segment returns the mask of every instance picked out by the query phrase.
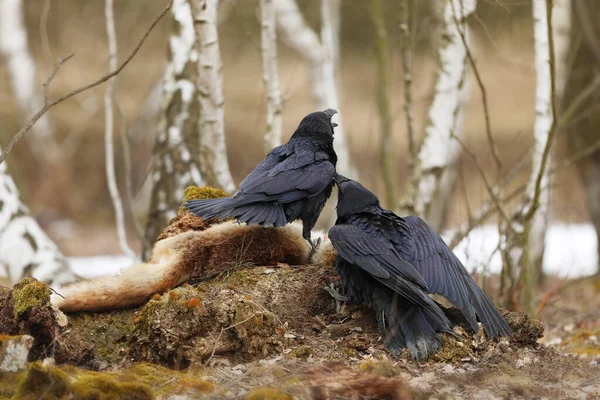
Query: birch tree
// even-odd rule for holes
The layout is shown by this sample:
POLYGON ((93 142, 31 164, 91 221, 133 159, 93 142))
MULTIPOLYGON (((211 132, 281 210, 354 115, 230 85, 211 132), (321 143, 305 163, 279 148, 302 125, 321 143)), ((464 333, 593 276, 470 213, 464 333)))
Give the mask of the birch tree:
POLYGON ((549 181, 548 168, 552 146, 556 132, 556 118, 555 59, 552 23, 552 0, 533 0, 532 7, 534 26, 534 45, 536 80, 536 117, 533 136, 535 141, 532 172, 525 197, 510 221, 503 226, 500 247, 503 260, 502 283, 502 290, 506 304, 512 304, 517 295, 517 283, 522 282, 523 291, 521 300, 522 306, 527 312, 532 312, 535 263, 532 241, 532 232, 540 227, 535 226, 536 215, 543 206, 549 181))
POLYGON ((461 36, 461 31, 468 46, 470 42, 470 31, 465 19, 476 10, 476 0, 448 0, 444 6, 438 53, 438 68, 432 103, 428 112, 428 122, 425 129, 425 135, 412 169, 412 174, 402 206, 404 212, 420 215, 436 230, 442 230, 446 217, 450 198, 456 179, 456 161, 460 153, 460 146, 452 136, 462 137, 464 109, 469 97, 469 86, 467 82, 467 50, 461 36))
MULTIPOLYGON (((534 38, 536 45, 536 116, 534 124, 535 148, 532 173, 529 185, 529 197, 531 198, 537 171, 543 151, 544 143, 552 123, 550 83, 549 52, 547 34, 547 27, 544 31, 546 15, 540 15, 541 10, 534 10, 534 38)), ((570 16, 571 12, 569 0, 554 0, 552 16, 552 33, 554 40, 555 67, 556 99, 561 99, 565 84, 570 31, 570 16)), ((550 197, 552 186, 549 172, 553 161, 552 153, 548 159, 548 166, 545 170, 542 179, 542 190, 540 194, 539 208, 533 218, 530 234, 531 258, 535 271, 534 281, 538 281, 543 277, 542 268, 546 234, 550 215, 550 197)))
MULTIPOLYGON (((0 55, 4 58, 9 75, 12 92, 16 99, 23 122, 43 106, 43 93, 39 90, 40 86, 37 83, 37 68, 28 46, 28 35, 24 21, 22 0, 0 0, 0 55)), ((33 134, 28 141, 32 150, 37 156, 46 159, 55 160, 60 153, 55 138, 55 129, 48 115, 43 115, 33 128, 33 134)))
POLYGON ((338 157, 337 170, 344 175, 356 178, 357 174, 350 160, 349 147, 343 124, 343 111, 340 104, 340 90, 338 69, 340 53, 339 37, 341 18, 341 0, 321 0, 320 6, 321 22, 320 35, 308 26, 295 0, 275 0, 274 4, 276 8, 276 20, 278 30, 284 43, 304 58, 309 63, 310 78, 315 109, 322 110, 333 108, 338 110, 335 140, 335 146, 338 157))
POLYGON ((20 198, 19 192, 12 178, 8 173, 6 163, 1 163, 0 168, 0 265, 4 270, 13 284, 17 282, 22 278, 30 276, 57 287, 75 281, 76 277, 68 267, 66 260, 55 244, 45 233, 32 216, 29 210, 20 198))
POLYGON ((265 87, 267 102, 267 111, 265 141, 265 153, 269 152, 272 148, 281 145, 282 127, 282 101, 279 80, 277 49, 276 20, 275 5, 276 0, 260 0, 261 18, 261 49, 263 76, 263 82, 265 87))
POLYGON ((224 103, 218 35, 216 26, 218 0, 174 0, 172 8, 173 28, 168 45, 168 62, 163 81, 163 100, 160 113, 159 131, 155 148, 152 175, 153 186, 147 226, 145 256, 149 255, 149 248, 163 228, 174 215, 181 203, 183 191, 189 185, 208 185, 221 188, 226 191, 233 191, 235 187, 229 168, 227 157, 224 132, 224 103))

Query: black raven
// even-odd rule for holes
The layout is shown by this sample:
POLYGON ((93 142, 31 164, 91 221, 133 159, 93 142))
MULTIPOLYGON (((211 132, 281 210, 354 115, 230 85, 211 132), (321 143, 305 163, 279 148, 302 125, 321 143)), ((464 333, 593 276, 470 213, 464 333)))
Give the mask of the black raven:
POLYGON ((239 188, 231 197, 216 199, 188 201, 184 206, 194 214, 206 218, 218 217, 221 219, 231 217, 250 225, 255 224, 280 227, 299 218, 303 221, 303 236, 315 250, 315 246, 311 240, 311 231, 332 191, 337 156, 333 146, 333 128, 338 125, 331 121, 332 117, 337 111, 333 109, 328 109, 322 112, 314 112, 303 118, 298 127, 287 143, 271 150, 262 162, 257 165, 240 184, 239 188))
POLYGON ((364 302, 371 303, 376 312, 379 328, 385 337, 385 345, 395 355, 407 346, 413 358, 421 360, 441 348, 441 341, 437 332, 451 333, 452 324, 446 315, 445 308, 427 295, 435 293, 444 296, 461 310, 472 329, 478 331, 477 318, 481 321, 488 337, 494 338, 512 335, 510 327, 481 288, 477 286, 465 268, 437 233, 417 216, 401 217, 380 207, 379 200, 374 194, 357 182, 336 174, 334 179, 338 187, 337 222, 330 230, 329 237, 338 254, 335 263, 336 268, 342 279, 342 286, 351 301, 358 303, 364 302))

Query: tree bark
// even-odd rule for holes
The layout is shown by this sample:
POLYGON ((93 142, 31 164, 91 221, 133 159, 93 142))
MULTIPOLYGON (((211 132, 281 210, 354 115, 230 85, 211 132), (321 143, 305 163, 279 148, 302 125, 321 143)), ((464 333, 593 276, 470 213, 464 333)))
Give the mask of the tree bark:
POLYGON ((1 163, 0 168, 0 265, 7 273, 13 284, 17 282, 24 277, 30 276, 56 287, 75 281, 77 277, 68 267, 66 260, 55 244, 45 233, 31 215, 29 210, 20 198, 18 190, 12 178, 7 171, 6 163, 1 163))
POLYGON ((387 207, 394 210, 398 205, 397 168, 395 147, 393 142, 392 133, 389 98, 388 45, 388 40, 383 9, 382 0, 371 0, 371 16, 374 27, 374 50, 377 68, 377 99, 379 116, 380 132, 380 161, 385 188, 385 196, 387 207))
POLYGON ((155 148, 152 175, 153 186, 145 238, 144 258, 148 257, 155 239, 180 207, 184 189, 190 185, 202 186, 211 185, 232 192, 234 185, 229 169, 225 145, 223 117, 224 119, 221 66, 216 26, 217 0, 175 0, 172 7, 173 28, 168 45, 168 63, 163 82, 163 99, 160 113, 159 132, 155 148))
POLYGON ((469 88, 466 75, 467 51, 461 37, 461 30, 468 44, 470 35, 466 20, 476 9, 476 0, 448 0, 444 6, 442 25, 440 32, 440 46, 438 52, 438 62, 439 68, 433 96, 433 102, 429 110, 425 136, 412 172, 412 177, 406 192, 402 207, 406 213, 414 213, 421 216, 435 229, 439 231, 444 227, 451 196, 456 179, 456 162, 461 148, 453 136, 462 137, 464 108, 469 98, 469 88))
POLYGON ((282 102, 279 81, 277 50, 277 46, 275 0, 260 0, 261 16, 261 49, 263 76, 263 82, 265 87, 267 103, 267 110, 265 140, 265 154, 275 147, 281 145, 282 127, 282 102))
POLYGON ((540 243, 533 244, 532 237, 540 237, 540 222, 536 223, 536 218, 541 218, 539 212, 548 206, 548 193, 550 156, 557 126, 556 115, 556 95, 555 68, 557 61, 564 58, 556 55, 554 47, 554 32, 552 26, 553 0, 533 0, 532 5, 534 28, 534 43, 536 78, 536 118, 534 128, 534 148, 532 172, 525 196, 510 222, 503 226, 500 247, 503 260, 502 283, 502 291, 506 305, 513 305, 518 299, 518 285, 522 288, 520 295, 520 305, 528 313, 533 312, 533 295, 535 282, 535 252, 540 243))
MULTIPOLYGON (((550 217, 550 201, 552 186, 551 178, 549 172, 553 163, 553 157, 550 157, 542 182, 543 190, 540 196, 540 206, 533 219, 529 240, 531 248, 531 258, 534 268, 534 281, 539 283, 543 278, 543 261, 545 245, 545 239, 550 217)), ((557 100, 561 98, 566 80, 566 70, 570 31, 570 0, 554 0, 552 26, 554 41, 554 51, 556 59, 555 68, 556 96, 557 100)), ((549 69, 545 84, 538 80, 545 78, 538 74, 536 88, 536 117, 534 127, 534 134, 536 138, 536 143, 533 174, 537 173, 536 167, 540 164, 546 137, 551 125, 549 67, 545 66, 549 62, 548 57, 539 57, 536 50, 536 70, 539 70, 538 63, 544 63, 543 68, 549 69)), ((534 14, 534 34, 536 42, 545 38, 547 44, 547 30, 541 29, 547 16, 534 14)), ((540 47, 540 54, 549 54, 547 45, 540 47)), ((534 176, 532 175, 529 192, 532 196, 534 176)))

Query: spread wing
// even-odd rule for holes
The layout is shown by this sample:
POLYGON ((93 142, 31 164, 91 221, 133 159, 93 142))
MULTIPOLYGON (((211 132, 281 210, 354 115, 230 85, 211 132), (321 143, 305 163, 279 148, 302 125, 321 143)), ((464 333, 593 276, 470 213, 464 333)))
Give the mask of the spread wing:
POLYGON ((332 183, 335 167, 325 154, 308 150, 302 151, 292 151, 284 145, 273 149, 267 156, 242 182, 232 199, 242 198, 246 201, 261 201, 276 200, 281 203, 288 203, 319 194, 332 183))
POLYGON ((355 225, 345 224, 340 224, 330 228, 329 237, 339 256, 348 262, 361 268, 384 285, 401 295, 414 304, 420 305, 430 316, 442 326, 447 325, 447 320, 440 308, 427 296, 427 285, 423 278, 413 266, 401 258, 390 242, 381 237, 377 237, 355 225))
POLYGON ((460 309, 467 319, 474 330, 478 330, 477 317, 481 320, 488 336, 494 337, 510 335, 511 329, 489 298, 474 281, 466 269, 437 233, 421 219, 415 216, 410 216, 402 219, 394 215, 392 232, 390 236, 395 248, 402 257, 411 262, 423 277, 427 284, 430 292, 442 295, 460 309))

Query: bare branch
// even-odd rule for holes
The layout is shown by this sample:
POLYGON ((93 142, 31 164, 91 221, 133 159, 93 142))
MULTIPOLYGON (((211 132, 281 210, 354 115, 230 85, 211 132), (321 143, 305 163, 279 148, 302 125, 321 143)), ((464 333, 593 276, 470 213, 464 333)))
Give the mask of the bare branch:
POLYGON ((136 46, 127 58, 121 63, 117 69, 87 84, 77 88, 68 93, 53 100, 48 100, 40 110, 35 113, 30 119, 18 132, 14 134, 12 138, 0 156, 0 164, 3 163, 15 144, 21 139, 24 134, 28 132, 43 115, 56 105, 74 96, 101 84, 107 81, 111 78, 119 74, 129 63, 138 52, 147 38, 158 23, 171 8, 173 2, 170 2, 155 19, 146 31, 136 46))
POLYGON ((453 133, 452 132, 451 137, 457 141, 463 149, 475 163, 478 170, 483 180, 487 190, 497 209, 503 220, 507 222, 507 225, 511 226, 509 217, 505 213, 499 200, 497 196, 497 189, 491 187, 484 172, 483 168, 476 154, 473 153, 465 144, 462 140, 453 133))
POLYGON ((456 10, 454 8, 454 3, 452 0, 451 2, 453 9, 453 18, 457 28, 458 33, 465 48, 467 59, 476 78, 482 98, 482 102, 487 138, 496 164, 498 177, 500 177, 502 169, 502 165, 496 144, 493 138, 491 128, 490 116, 487 97, 487 92, 484 85, 478 68, 466 39, 465 34, 458 19, 456 10))

